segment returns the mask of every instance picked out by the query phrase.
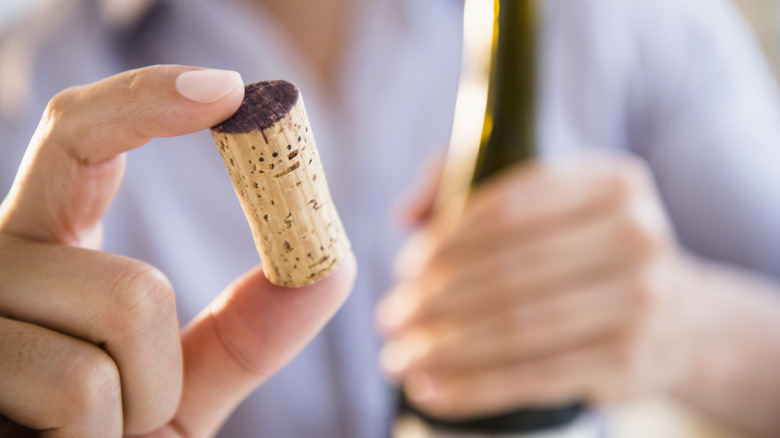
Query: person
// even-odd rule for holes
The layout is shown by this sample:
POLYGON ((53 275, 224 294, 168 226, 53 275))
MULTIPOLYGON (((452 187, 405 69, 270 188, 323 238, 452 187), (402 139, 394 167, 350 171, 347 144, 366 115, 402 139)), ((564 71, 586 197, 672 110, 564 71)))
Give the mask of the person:
POLYGON ((429 153, 447 144, 459 68, 460 2, 371 0, 83 2, 55 2, 46 17, 19 26, 4 37, 0 71, 16 73, 0 78, 2 150, 0 184, 9 191, 0 209, 0 306, 3 346, 0 352, 0 412, 7 420, 62 436, 117 436, 122 432, 206 436, 221 428, 220 436, 384 437, 393 413, 392 389, 384 384, 376 363, 406 388, 419 407, 438 416, 463 418, 576 399, 603 404, 626 394, 668 392, 751 434, 771 436, 779 429, 780 383, 774 373, 780 360, 779 238, 777 90, 749 32, 728 0, 547 0, 543 19, 539 127, 540 163, 512 170, 477 191, 454 229, 438 229, 424 219, 432 184, 413 183, 415 170, 429 153), (282 370, 281 366, 315 333, 346 296, 354 264, 312 289, 280 292, 263 283, 251 239, 212 140, 202 130, 228 116, 240 99, 237 74, 203 67, 236 71, 247 81, 286 77, 302 89, 334 197, 361 267, 353 293, 327 327, 282 370), (414 199, 406 198, 406 221, 422 225, 399 254, 405 233, 386 224, 394 201, 411 184, 414 199), (250 271, 211 305, 214 293, 246 271, 250 271), (387 339, 386 345, 371 329, 377 304, 377 320, 387 339), (189 324, 179 341, 173 314, 189 324), (390 269, 398 257, 398 278, 390 269))

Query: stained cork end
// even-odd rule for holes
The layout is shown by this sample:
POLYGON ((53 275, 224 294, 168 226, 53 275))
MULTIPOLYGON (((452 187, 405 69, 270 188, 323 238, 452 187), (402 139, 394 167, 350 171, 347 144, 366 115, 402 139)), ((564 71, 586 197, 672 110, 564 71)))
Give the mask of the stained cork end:
POLYGON ((300 92, 297 86, 290 82, 282 80, 262 81, 246 85, 244 97, 242 104, 236 113, 224 122, 211 128, 214 132, 233 134, 249 132, 255 130, 265 130, 289 114, 299 100, 300 92))
POLYGON ((294 84, 286 81, 268 81, 247 85, 243 104, 232 117, 211 130, 251 229, 267 278, 276 285, 298 287, 313 283, 333 272, 350 252, 350 244, 331 198, 322 166, 300 92, 294 84))

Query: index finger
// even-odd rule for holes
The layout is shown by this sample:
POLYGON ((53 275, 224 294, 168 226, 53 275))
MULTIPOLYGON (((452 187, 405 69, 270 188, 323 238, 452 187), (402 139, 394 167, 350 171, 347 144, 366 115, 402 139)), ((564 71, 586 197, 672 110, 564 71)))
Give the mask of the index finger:
POLYGON ((500 176, 477 188, 469 202, 463 215, 452 235, 442 241, 438 253, 445 253, 456 248, 473 249, 482 245, 492 245, 505 240, 521 241, 538 238, 551 232, 557 232, 562 226, 591 220, 600 215, 608 214, 616 207, 628 202, 636 184, 633 166, 626 165, 626 160, 589 158, 565 163, 538 163, 500 176))
POLYGON ((437 221, 435 216, 407 241, 396 259, 396 273, 402 279, 416 278, 435 260, 445 262, 452 258, 465 254, 472 258, 491 254, 500 245, 527 243, 531 239, 537 239, 559 229, 564 224, 592 217, 593 213, 609 202, 622 199, 621 193, 628 190, 623 183, 623 178, 615 175, 608 160, 589 160, 566 163, 536 163, 515 167, 485 182, 474 190, 461 217, 451 223, 437 221))
POLYGON ((22 237, 59 243, 78 244, 97 223, 113 197, 121 179, 123 160, 117 158, 123 152, 141 146, 154 137, 177 136, 205 129, 229 117, 239 106, 243 97, 243 84, 237 72, 168 65, 143 68, 122 73, 89 85, 69 88, 60 93, 50 101, 25 155, 20 170, 9 195, 0 207, 0 230, 22 237))

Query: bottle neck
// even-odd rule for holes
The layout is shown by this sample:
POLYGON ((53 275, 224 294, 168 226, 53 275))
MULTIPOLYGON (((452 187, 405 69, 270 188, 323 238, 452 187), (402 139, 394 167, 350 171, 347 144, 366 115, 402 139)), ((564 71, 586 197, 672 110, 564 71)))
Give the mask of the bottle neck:
POLYGON ((487 106, 479 155, 473 185, 480 182, 512 165, 532 159, 536 154, 536 142, 537 22, 539 4, 537 0, 495 0, 496 15, 494 27, 493 48, 487 106))

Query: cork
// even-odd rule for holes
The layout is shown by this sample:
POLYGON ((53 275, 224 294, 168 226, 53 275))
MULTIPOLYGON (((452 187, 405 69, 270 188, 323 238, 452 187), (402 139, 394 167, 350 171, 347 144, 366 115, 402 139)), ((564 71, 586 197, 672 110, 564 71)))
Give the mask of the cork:
POLYGON ((266 276, 273 284, 290 287, 299 287, 313 283, 334 271, 350 251, 350 244, 331 198, 326 178, 299 89, 290 82, 277 80, 247 84, 243 104, 232 117, 221 124, 210 128, 218 147, 251 230, 266 276))

